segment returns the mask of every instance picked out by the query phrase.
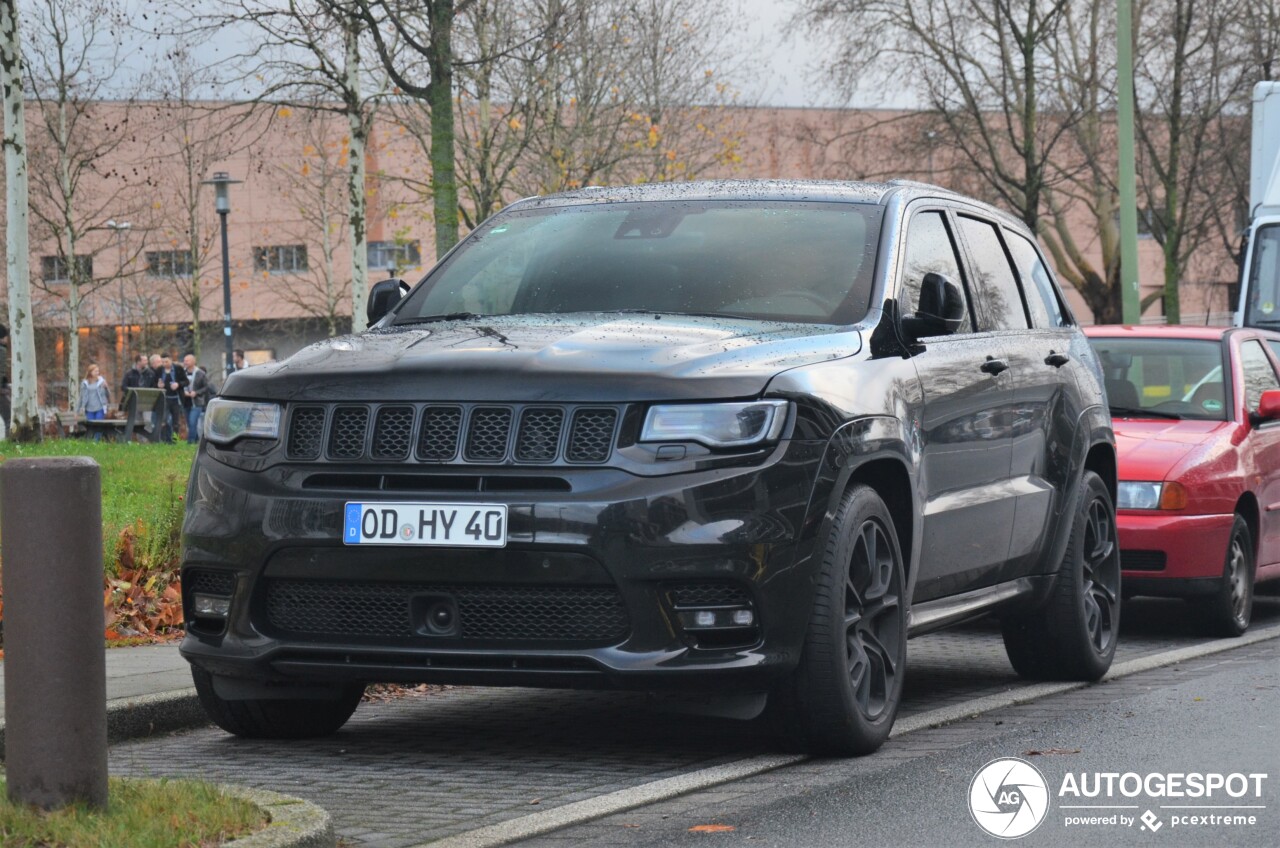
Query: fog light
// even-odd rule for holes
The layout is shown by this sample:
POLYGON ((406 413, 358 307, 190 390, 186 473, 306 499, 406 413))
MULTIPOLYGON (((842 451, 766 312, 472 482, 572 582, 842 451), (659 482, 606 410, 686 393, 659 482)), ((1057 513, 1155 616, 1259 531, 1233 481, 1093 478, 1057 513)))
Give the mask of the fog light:
POLYGON ((695 615, 695 624, 700 627, 713 627, 716 623, 716 616, 714 612, 710 611, 698 611, 695 615))
POLYGON ((198 593, 193 593, 192 600, 196 615, 208 617, 226 618, 229 613, 231 598, 220 596, 198 593))
POLYGON ((737 610, 732 613, 732 621, 734 625, 741 626, 751 626, 754 622, 754 616, 753 611, 746 609, 737 610))

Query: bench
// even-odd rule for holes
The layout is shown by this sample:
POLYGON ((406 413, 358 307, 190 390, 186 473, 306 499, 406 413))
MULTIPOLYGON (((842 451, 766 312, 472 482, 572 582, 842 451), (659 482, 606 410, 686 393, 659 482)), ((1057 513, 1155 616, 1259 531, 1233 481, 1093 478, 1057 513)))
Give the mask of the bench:
POLYGON ((66 438, 76 438, 96 434, 102 434, 108 441, 117 441, 127 430, 127 421, 122 419, 113 419, 91 420, 82 415, 59 409, 54 412, 59 436, 66 438))
POLYGON ((160 435, 150 429, 152 414, 158 410, 163 414, 165 410, 165 392, 158 388, 131 388, 126 391, 124 401, 126 412, 123 435, 125 442, 132 441, 136 431, 144 440, 155 441, 160 435))

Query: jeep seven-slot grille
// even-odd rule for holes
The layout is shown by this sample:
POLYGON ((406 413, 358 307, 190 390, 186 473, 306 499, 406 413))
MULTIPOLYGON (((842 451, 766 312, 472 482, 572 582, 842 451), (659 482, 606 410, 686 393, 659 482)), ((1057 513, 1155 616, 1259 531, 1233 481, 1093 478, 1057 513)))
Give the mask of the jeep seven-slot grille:
POLYGON ((445 603, 457 611, 457 627, 448 637, 469 640, 526 641, 530 640, 612 644, 622 641, 630 631, 629 618, 616 588, 609 586, 447 585, 419 583, 267 579, 265 591, 265 612, 269 628, 278 632, 316 636, 410 639, 430 634, 423 616, 432 603, 445 603))
POLYGON ((620 415, 619 409, 611 406, 575 406, 484 404, 363 404, 307 405, 296 407, 291 411, 285 445, 289 460, 361 461, 484 464, 600 464, 608 461, 615 443, 620 415))

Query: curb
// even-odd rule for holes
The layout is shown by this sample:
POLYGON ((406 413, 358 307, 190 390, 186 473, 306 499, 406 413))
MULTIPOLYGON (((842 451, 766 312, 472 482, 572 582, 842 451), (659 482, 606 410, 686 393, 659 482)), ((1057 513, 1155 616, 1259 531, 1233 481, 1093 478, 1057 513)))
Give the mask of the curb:
POLYGON ((336 848, 336 838, 329 813, 318 806, 302 799, 275 792, 230 785, 220 785, 220 789, 227 794, 248 801, 267 813, 270 821, 263 830, 225 843, 223 848, 336 848))
MULTIPOLYGON (((601 796, 556 807, 422 843, 412 848, 494 848, 610 815, 810 760, 806 754, 752 757, 620 790, 601 796)), ((1280 637, 1280 625, 1249 632, 1239 638, 1224 638, 1133 659, 1115 666, 1097 683, 1073 682, 1040 683, 1021 687, 1007 693, 982 697, 960 704, 919 713, 896 722, 890 738, 924 729, 940 727, 998 709, 1032 702, 1055 694, 1105 683, 1118 678, 1224 652, 1280 637)))
MULTIPOLYGON (((173 732, 206 725, 210 722, 199 702, 194 688, 161 693, 112 699, 106 703, 107 713, 108 745, 131 739, 173 732)), ((4 756, 5 722, 0 718, 0 761, 4 756)))

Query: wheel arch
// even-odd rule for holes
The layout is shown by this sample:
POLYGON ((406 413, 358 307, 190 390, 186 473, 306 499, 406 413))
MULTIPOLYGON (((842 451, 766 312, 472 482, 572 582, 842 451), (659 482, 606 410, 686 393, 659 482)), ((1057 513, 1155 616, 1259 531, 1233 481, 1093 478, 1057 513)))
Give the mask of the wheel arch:
POLYGON ((1244 518, 1249 530, 1253 547, 1253 552, 1256 560, 1259 549, 1261 513, 1259 503, 1255 495, 1249 491, 1244 491, 1235 504, 1234 512, 1244 518))

